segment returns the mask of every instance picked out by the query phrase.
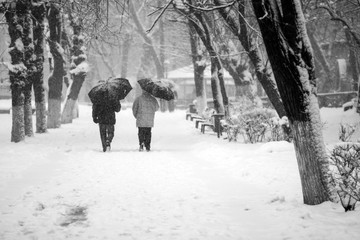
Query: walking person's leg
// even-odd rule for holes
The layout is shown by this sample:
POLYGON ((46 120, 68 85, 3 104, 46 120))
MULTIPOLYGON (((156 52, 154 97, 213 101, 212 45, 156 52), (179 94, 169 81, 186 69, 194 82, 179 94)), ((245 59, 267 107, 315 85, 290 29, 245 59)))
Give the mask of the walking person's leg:
POLYGON ((138 130, 139 147, 139 151, 143 151, 145 136, 144 129, 143 127, 139 127, 138 130))
POLYGON ((114 137, 114 129, 115 131, 114 125, 107 125, 107 140, 106 144, 109 151, 111 148, 111 143, 114 137))
POLYGON ((151 133, 152 128, 150 127, 149 127, 145 129, 145 137, 144 142, 145 140, 145 146, 147 151, 150 151, 151 137, 152 134, 151 133))
POLYGON ((103 152, 107 151, 106 150, 106 125, 102 124, 99 124, 100 135, 103 149, 103 152))

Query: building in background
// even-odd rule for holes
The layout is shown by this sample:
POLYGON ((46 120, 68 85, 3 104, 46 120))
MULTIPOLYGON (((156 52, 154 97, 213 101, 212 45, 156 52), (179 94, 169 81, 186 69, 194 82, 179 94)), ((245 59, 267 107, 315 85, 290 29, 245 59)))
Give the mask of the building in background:
MULTIPOLYGON (((174 81, 177 86, 177 107, 186 107, 193 102, 196 98, 195 86, 194 77, 194 73, 193 64, 188 66, 184 67, 167 72, 167 79, 174 81)), ((224 79, 226 91, 229 98, 235 98, 235 94, 236 90, 235 86, 234 81, 228 72, 223 68, 224 74, 224 79)), ((207 67, 204 72, 204 78, 206 81, 206 97, 212 99, 211 82, 211 72, 210 67, 207 67)))

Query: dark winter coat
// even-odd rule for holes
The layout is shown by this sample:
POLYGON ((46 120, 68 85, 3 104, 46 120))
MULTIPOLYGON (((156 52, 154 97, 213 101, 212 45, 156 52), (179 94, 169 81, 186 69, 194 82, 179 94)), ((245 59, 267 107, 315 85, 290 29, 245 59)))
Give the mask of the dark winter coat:
POLYGON ((136 119, 136 126, 139 127, 153 127, 154 125, 154 120, 155 112, 159 109, 159 105, 156 99, 148 93, 144 91, 143 94, 136 98, 133 104, 132 110, 133 114, 136 119))
POLYGON ((106 105, 93 104, 92 115, 94 123, 106 124, 115 125, 116 121, 115 112, 119 112, 121 108, 120 102, 119 101, 106 105))

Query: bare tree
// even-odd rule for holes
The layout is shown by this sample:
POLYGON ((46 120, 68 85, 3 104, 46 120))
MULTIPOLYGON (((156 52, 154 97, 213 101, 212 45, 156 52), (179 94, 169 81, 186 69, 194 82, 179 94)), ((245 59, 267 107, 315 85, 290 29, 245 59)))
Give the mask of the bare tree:
POLYGON ((194 28, 190 22, 187 24, 189 25, 190 41, 192 60, 194 68, 195 94, 196 92, 196 108, 199 113, 203 112, 207 106, 206 79, 204 79, 204 72, 206 68, 206 50, 194 28))
POLYGON ((35 98, 36 116, 36 133, 44 133, 47 131, 46 118, 46 104, 45 100, 44 77, 44 70, 43 72, 44 64, 44 21, 46 13, 45 1, 37 0, 33 2, 32 14, 34 18, 33 31, 35 60, 36 70, 33 74, 33 86, 35 98))
POLYGON ((253 0, 252 3, 255 12, 275 78, 291 127, 294 137, 294 144, 301 180, 304 203, 311 205, 319 204, 330 199, 329 176, 329 165, 328 158, 323 140, 322 131, 322 126, 317 98, 316 85, 316 80, 314 72, 314 60, 311 46, 306 31, 305 21, 301 7, 300 0, 285 0, 280 2, 276 0, 267 0, 261 1, 253 0))
POLYGON ((47 128, 59 128, 61 125, 61 100, 62 94, 63 78, 66 74, 64 67, 65 59, 63 52, 64 51, 60 44, 61 36, 61 23, 61 0, 56 1, 58 2, 51 2, 49 8, 47 17, 49 24, 50 36, 48 40, 50 51, 53 57, 54 61, 54 66, 50 76, 48 80, 49 87, 48 98, 48 115, 47 128))
POLYGON ((20 19, 22 22, 23 33, 22 36, 22 40, 24 47, 24 64, 27 70, 25 83, 24 90, 24 117, 25 131, 25 135, 29 137, 34 136, 33 130, 32 111, 32 103, 31 105, 32 97, 32 93, 33 75, 36 70, 36 66, 34 63, 35 56, 34 58, 33 32, 33 29, 31 7, 32 8, 30 0, 24 0, 19 2, 16 4, 22 5, 21 10, 22 15, 20 19))
POLYGON ((82 19, 74 17, 72 12, 70 10, 69 14, 70 18, 70 24, 73 30, 72 42, 71 51, 71 63, 70 72, 72 79, 70 89, 63 111, 62 115, 61 120, 63 124, 71 123, 73 119, 73 113, 82 85, 85 80, 86 75, 89 70, 89 67, 87 61, 87 56, 85 52, 84 40, 84 35, 82 34, 83 28, 82 23, 82 19))
POLYGON ((284 116, 286 115, 284 107, 277 88, 276 83, 272 76, 271 70, 264 61, 265 60, 261 57, 261 53, 257 42, 257 33, 254 28, 250 26, 248 19, 244 17, 247 16, 246 12, 246 7, 250 7, 248 6, 247 1, 241 0, 236 0, 237 4, 238 5, 232 4, 238 8, 236 9, 232 6, 226 6, 236 1, 214 0, 214 3, 219 7, 218 10, 220 14, 229 27, 232 32, 238 39, 247 53, 250 60, 254 66, 256 75, 258 80, 264 89, 270 101, 274 107, 280 117, 284 116))
POLYGON ((226 113, 226 109, 228 105, 228 99, 225 87, 223 76, 223 67, 219 56, 217 47, 214 41, 211 36, 210 28, 208 24, 209 22, 208 16, 204 15, 202 11, 198 11, 197 8, 203 4, 195 1, 187 0, 186 1, 176 2, 175 1, 174 6, 178 12, 187 17, 189 21, 189 24, 193 27, 209 53, 211 64, 211 85, 214 103, 215 110, 219 113, 226 113))
POLYGON ((25 85, 26 77, 26 68, 24 64, 24 46, 21 39, 23 31, 20 19, 23 6, 14 2, 6 3, 5 8, 5 14, 6 20, 8 24, 8 30, 10 38, 9 53, 11 57, 11 64, 9 64, 9 76, 11 85, 12 105, 12 121, 11 142, 19 142, 25 139, 24 107, 24 94, 23 89, 25 85))
POLYGON ((315 3, 318 9, 324 9, 329 15, 331 20, 335 22, 341 23, 345 32, 345 38, 349 46, 349 60, 352 71, 353 82, 354 90, 358 91, 357 112, 360 113, 360 90, 359 85, 360 81, 359 68, 359 61, 358 61, 360 53, 359 51, 360 47, 360 36, 357 29, 360 25, 360 18, 359 11, 353 11, 360 8, 360 1, 333 1, 323 0, 315 3))

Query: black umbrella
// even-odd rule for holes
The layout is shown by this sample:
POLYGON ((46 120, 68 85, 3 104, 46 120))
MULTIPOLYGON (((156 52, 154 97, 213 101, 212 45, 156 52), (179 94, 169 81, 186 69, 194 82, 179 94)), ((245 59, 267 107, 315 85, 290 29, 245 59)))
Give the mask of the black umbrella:
POLYGON ((111 102, 118 101, 124 99, 131 90, 132 88, 128 80, 124 78, 108 78, 110 79, 106 80, 99 81, 98 85, 95 86, 89 91, 88 95, 90 99, 93 104, 108 104, 111 102))
POLYGON ((146 78, 144 79, 138 80, 138 82, 142 89, 146 91, 155 97, 160 98, 166 100, 170 100, 174 99, 174 94, 168 83, 159 80, 157 81, 153 81, 152 79, 146 78))

